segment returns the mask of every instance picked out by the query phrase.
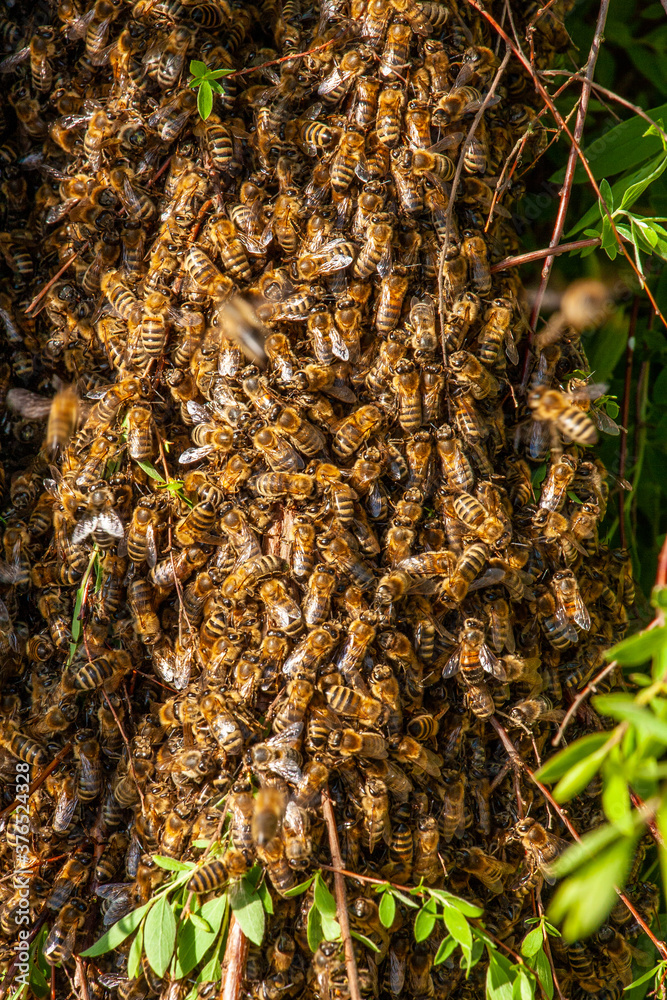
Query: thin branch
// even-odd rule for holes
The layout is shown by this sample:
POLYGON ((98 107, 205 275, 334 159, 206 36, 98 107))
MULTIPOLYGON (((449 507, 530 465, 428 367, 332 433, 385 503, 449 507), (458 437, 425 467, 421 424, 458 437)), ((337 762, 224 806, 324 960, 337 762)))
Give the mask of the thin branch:
POLYGON ((299 53, 290 54, 290 55, 266 62, 256 66, 248 67, 244 69, 235 71, 224 76, 225 80, 253 73, 258 72, 268 67, 304 57, 327 48, 344 38, 347 32, 345 30, 340 32, 330 40, 320 45, 299 53))
POLYGON ((41 300, 52 286, 61 276, 75 259, 89 247, 91 241, 87 240, 82 247, 71 255, 56 273, 36 295, 25 310, 27 316, 41 300))
POLYGON ((451 235, 453 212, 457 190, 464 164, 465 153, 486 110, 509 61, 511 53, 508 47, 489 89, 471 125, 460 151, 457 165, 452 184, 446 213, 445 228, 445 237, 440 252, 438 272, 438 307, 441 332, 443 358, 446 362, 446 351, 444 339, 445 312, 444 305, 444 267, 446 255, 449 248, 451 235))
POLYGON ((491 274, 496 273, 503 270, 546 258, 556 256, 568 252, 586 248, 592 246, 598 246, 601 242, 599 238, 591 238, 562 244, 555 247, 544 248, 540 250, 530 252, 512 257, 506 258, 491 267, 491 274))
POLYGON ((220 995, 220 1000, 239 1000, 248 952, 248 940, 243 932, 232 911, 224 957, 222 965, 222 981, 223 985, 220 995))
POLYGON ((145 812, 145 802, 142 789, 137 776, 134 765, 132 752, 128 738, 124 731, 123 727, 113 705, 103 687, 101 691, 113 716, 127 750, 128 758, 128 764, 135 782, 142 806, 142 810, 145 812))
MULTIPOLYGON (((558 211, 550 243, 551 248, 557 246, 561 240, 570 199, 577 159, 577 149, 582 137, 591 91, 591 85, 600 48, 608 11, 609 0, 601 0, 597 23, 587 62, 585 78, 582 87, 582 93, 574 129, 574 141, 569 153, 558 211)), ((530 321, 531 331, 535 330, 553 264, 553 257, 547 257, 543 266, 541 280, 532 310, 530 321)))
POLYGON ((552 746, 558 746, 562 738, 567 727, 581 705, 591 693, 595 691, 599 683, 606 677, 613 672, 618 665, 616 661, 612 661, 599 671, 595 676, 579 693, 568 709, 555 736, 552 741, 552 746))
POLYGON ((328 789, 324 788, 321 795, 323 812, 328 831, 329 842, 334 872, 334 889, 338 922, 340 926, 344 950, 350 1000, 361 1000, 361 994, 353 944, 350 932, 343 867, 332 801, 328 789))
POLYGON ((84 963, 79 955, 75 955, 74 958, 76 967, 75 976, 75 984, 78 980, 78 985, 81 996, 81 1000, 90 1000, 86 972, 84 963))

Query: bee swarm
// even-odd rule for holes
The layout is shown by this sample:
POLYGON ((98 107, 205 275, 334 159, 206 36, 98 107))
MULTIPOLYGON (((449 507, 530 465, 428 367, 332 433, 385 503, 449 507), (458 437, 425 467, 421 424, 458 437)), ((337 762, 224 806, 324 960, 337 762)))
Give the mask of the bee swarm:
MULTIPOLYGON (((530 127, 523 162, 544 148, 531 80, 514 57, 489 93, 502 59, 494 32, 469 4, 431 0, 267 0, 256 5, 230 0, 103 0, 36 3, 3 5, 1 74, 8 92, 0 146, 2 489, 0 772, 3 809, 14 801, 17 760, 29 765, 32 781, 58 756, 58 762, 29 799, 30 920, 47 924, 46 961, 66 964, 124 914, 149 899, 166 875, 151 855, 198 861, 202 842, 222 834, 223 851, 194 872, 189 886, 201 901, 260 864, 274 903, 262 948, 250 947, 241 993, 252 998, 349 997, 342 945, 325 941, 312 954, 305 931, 313 891, 291 899, 284 894, 332 859, 320 798, 330 790, 344 868, 370 879, 445 888, 483 907, 487 929, 511 947, 525 935, 536 889, 550 893, 547 865, 563 847, 533 786, 519 774, 518 787, 492 720, 500 721, 532 769, 568 706, 624 631, 634 600, 629 557, 597 541, 609 494, 606 470, 592 451, 601 417, 583 379, 575 392, 567 378, 587 365, 575 335, 529 353, 517 271, 491 268, 521 247, 508 210, 521 187, 510 182, 491 213, 497 180, 512 149, 530 127), (190 59, 244 74, 218 79, 211 116, 202 121, 188 74, 190 59)), ((349 922, 378 949, 353 941, 361 993, 371 997, 482 997, 483 961, 466 981, 457 956, 432 965, 445 928, 416 944, 407 907, 384 929, 372 883, 346 878, 349 922)), ((568 948, 552 939, 555 967, 567 996, 618 996, 630 972, 617 957, 619 937, 638 933, 620 909, 592 942, 568 948)), ((213 996, 220 987, 185 981, 174 991, 145 964, 138 980, 127 980, 128 941, 87 966, 89 997, 213 996)), ((13 962, 19 903, 9 876, 16 865, 17 817, 4 813, 0 899, 3 963, 13 962)), ((536 1, 512 5, 519 38, 532 20, 538 69, 569 44, 558 0, 538 19, 536 1)), ((569 811, 580 833, 600 822, 598 790, 590 786, 569 811)), ((640 883, 629 892, 647 920, 658 906, 655 885, 640 883)), ((567 730, 571 738, 593 725, 585 714, 567 730)), ((502 20, 502 3, 485 7, 502 20)))

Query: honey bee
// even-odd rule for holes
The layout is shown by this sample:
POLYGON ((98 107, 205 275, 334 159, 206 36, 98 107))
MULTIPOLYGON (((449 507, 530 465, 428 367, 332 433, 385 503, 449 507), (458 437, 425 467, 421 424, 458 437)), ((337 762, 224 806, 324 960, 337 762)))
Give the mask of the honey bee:
POLYGON ((591 627, 591 619, 587 608, 581 596, 576 578, 572 570, 557 570, 552 579, 551 586, 556 598, 556 619, 560 624, 571 626, 575 624, 587 632, 591 627))
POLYGON ((472 847, 458 852, 458 862, 461 868, 473 875, 492 893, 499 894, 504 891, 506 878, 515 871, 515 866, 502 861, 497 858, 484 853, 480 848, 472 847))
POLYGON ((567 842, 546 830, 542 825, 531 817, 527 817, 516 824, 510 835, 510 839, 518 840, 524 848, 526 855, 526 860, 528 871, 524 884, 534 884, 540 877, 550 884, 555 884, 555 879, 549 867, 568 845, 567 842))
MULTIPOLYGON (((540 425, 547 424, 546 428, 552 439, 552 453, 559 454, 562 450, 560 442, 561 438, 588 447, 597 441, 598 435, 595 425, 586 412, 572 402, 573 396, 543 386, 532 390, 529 394, 527 401, 534 420, 540 425)), ((529 451, 530 457, 537 457, 542 451, 542 439, 539 435, 535 437, 531 436, 529 451)), ((586 386, 586 393, 599 391, 596 386, 586 386)))
POLYGON ((356 79, 364 73, 369 63, 369 56, 359 47, 348 51, 343 56, 340 61, 322 81, 319 85, 317 93, 322 97, 325 104, 336 105, 349 90, 356 79))
POLYGON ((300 722, 287 727, 264 742, 255 744, 248 752, 248 765, 259 774, 273 773, 279 775, 292 784, 297 785, 301 778, 301 754, 296 750, 294 745, 299 740, 303 726, 300 722))
POLYGON ((335 684, 328 687, 325 692, 325 696, 330 706, 338 715, 349 716, 359 721, 361 725, 376 725, 386 713, 384 707, 380 701, 362 694, 351 688, 335 684))
POLYGON ((84 900, 76 898, 66 903, 60 910, 44 944, 43 954, 47 962, 52 965, 59 963, 65 964, 72 956, 77 932, 83 925, 87 910, 87 904, 84 900))
POLYGON ((477 619, 470 618, 465 620, 463 627, 459 635, 459 645, 455 652, 447 661, 443 669, 443 678, 454 676, 460 670, 463 678, 469 685, 480 686, 484 680, 484 672, 488 672, 496 679, 502 682, 506 681, 506 673, 501 661, 497 659, 486 644, 485 639, 485 632, 483 623, 477 619))
POLYGON ((375 406, 370 404, 360 407, 340 423, 334 437, 333 450, 336 455, 342 458, 348 457, 360 448, 374 432, 380 428, 382 421, 382 412, 375 406))

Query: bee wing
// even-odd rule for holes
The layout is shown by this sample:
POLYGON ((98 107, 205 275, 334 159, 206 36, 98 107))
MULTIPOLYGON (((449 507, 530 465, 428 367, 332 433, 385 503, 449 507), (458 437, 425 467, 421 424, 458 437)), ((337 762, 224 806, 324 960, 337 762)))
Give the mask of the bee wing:
POLYGON ((377 272, 381 277, 385 277, 391 273, 392 267, 392 258, 391 247, 389 244, 384 250, 377 264, 377 272))
POLYGON ((422 747, 418 763, 422 766, 426 773, 433 777, 437 778, 441 778, 441 767, 443 763, 443 759, 440 755, 435 753, 427 748, 422 747))
POLYGON ((18 569, 15 565, 11 565, 3 561, 0 561, 0 582, 12 584, 15 583, 18 577, 18 569))
POLYGON ((511 364, 516 365, 519 363, 519 356, 511 329, 508 328, 505 332, 505 349, 507 357, 511 364))
POLYGON ((400 995, 403 991, 406 975, 407 964, 405 959, 398 956, 392 947, 388 952, 389 965, 389 985, 390 993, 394 996, 400 995))
POLYGON ((271 763, 270 770, 279 775, 292 784, 298 784, 302 777, 302 772, 299 763, 295 760, 288 757, 286 758, 281 758, 271 763))
POLYGON ((95 15, 95 5, 94 3, 85 14, 77 18, 68 26, 64 28, 65 35, 70 40, 76 40, 84 37, 88 27, 95 15))
POLYGON ((66 831, 71 822, 77 807, 79 800, 76 794, 69 796, 62 790, 57 801, 52 824, 54 831, 58 833, 62 833, 66 831))
POLYGON ((157 549, 155 527, 151 522, 147 528, 146 532, 147 552, 147 563, 152 568, 157 564, 157 549))
POLYGON ((479 652, 480 658, 480 662, 483 668, 498 680, 502 682, 507 682, 507 676, 503 664, 493 653, 486 644, 482 644, 479 652))
POLYGON ((332 325, 330 333, 331 347, 333 354, 340 359, 344 361, 349 360, 349 350, 335 325, 332 325))
POLYGON ((341 401, 352 405, 357 402, 357 397, 355 393, 338 378, 334 381, 334 385, 324 390, 327 394, 341 401))
POLYGON ((488 569, 468 587, 468 592, 478 590, 502 581, 505 575, 505 570, 501 567, 492 567, 488 569))
POLYGON ((367 506, 368 512, 372 518, 378 518, 382 511, 382 496, 379 488, 379 484, 376 481, 372 486, 367 498, 367 506))
POLYGON ((135 215, 139 215, 142 207, 141 202, 128 177, 124 175, 122 184, 118 192, 119 198, 123 206, 130 216, 135 215))
POLYGON ((48 416, 51 408, 52 400, 46 397, 41 396, 28 390, 20 389, 10 389, 7 393, 6 401, 8 407, 27 419, 32 420, 36 420, 43 419, 48 416))
POLYGON ((186 406, 187 411, 196 423, 205 423, 211 421, 211 412, 207 407, 193 400, 188 400, 186 406))
POLYGON ((124 537, 125 533, 125 529, 121 520, 114 510, 108 510, 100 513, 97 517, 97 525, 104 530, 107 534, 120 538, 124 537))
POLYGON ((0 63, 0 73, 8 73, 25 61, 30 56, 30 50, 29 45, 23 48, 3 59, 0 63))
POLYGON ((178 690, 184 690, 188 685, 191 673, 194 650, 191 648, 173 659, 172 684, 178 690))
POLYGON ((180 464, 190 464, 201 460, 213 451, 213 447, 209 445, 197 448, 190 448, 181 453, 178 460, 180 464))
POLYGON ((460 670, 460 649, 457 649, 448 660, 445 665, 442 672, 442 677, 445 679, 453 676, 460 670))
POLYGON ((588 383, 588 384, 572 387, 568 387, 567 395, 572 401, 577 402, 593 401, 599 398, 605 394, 608 388, 608 384, 604 383, 588 383))
POLYGON ((598 407, 592 407, 590 411, 590 415, 593 422, 599 430, 612 436, 616 436, 620 435, 621 429, 619 426, 605 411, 598 407))
POLYGON ((303 730, 303 722, 297 722, 288 726, 281 732, 272 736, 266 740, 266 745, 273 746, 288 746, 293 747, 298 742, 303 730))
POLYGON ((456 132, 445 136, 429 148, 428 151, 433 153, 437 153, 443 150, 460 144, 464 138, 464 134, 461 132, 456 132))
POLYGON ((90 515, 85 517, 77 523, 72 534, 71 542, 74 546, 81 543, 95 530, 97 523, 97 516, 90 515))
POLYGON ((578 642, 578 634, 570 618, 561 603, 559 603, 556 609, 555 617, 558 623, 565 628, 567 637, 572 642, 578 642))
POLYGON ((346 75, 340 73, 338 67, 335 67, 333 71, 322 81, 318 88, 317 92, 320 96, 324 96, 332 91, 346 79, 346 75))

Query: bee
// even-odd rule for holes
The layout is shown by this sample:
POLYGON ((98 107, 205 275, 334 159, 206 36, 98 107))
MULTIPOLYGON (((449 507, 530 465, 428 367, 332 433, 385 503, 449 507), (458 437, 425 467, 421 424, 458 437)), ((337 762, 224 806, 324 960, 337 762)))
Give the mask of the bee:
POLYGON ((303 599, 302 606, 304 620, 311 627, 323 624, 329 617, 333 592, 336 585, 336 572, 333 566, 320 565, 315 567, 308 578, 306 594, 303 599))
POLYGON ((484 594, 484 608, 489 620, 491 644, 497 654, 501 654, 505 649, 510 653, 514 653, 516 646, 511 617, 510 606, 499 590, 488 588, 484 594))
POLYGON ((510 327, 513 310, 512 303, 507 299, 499 298, 494 300, 485 315, 485 322, 479 338, 478 357, 483 364, 491 366, 496 363, 501 346, 504 342, 508 360, 513 364, 518 364, 519 359, 513 335, 510 327))
POLYGON ((355 177, 363 173, 365 158, 365 137, 359 132, 350 130, 342 134, 330 165, 330 181, 332 190, 339 195, 343 195, 349 188, 355 177))
POLYGON ((347 94, 355 80, 367 69, 371 58, 360 47, 351 49, 343 55, 340 61, 321 82, 318 87, 318 94, 326 105, 336 105, 347 94))
POLYGON ((422 399, 420 389, 420 374, 413 363, 403 360, 396 367, 396 374, 392 381, 398 397, 398 421, 402 429, 407 433, 415 432, 422 424, 422 399))
POLYGON ((379 75, 383 78, 389 78, 404 71, 408 66, 410 47, 412 36, 412 29, 409 24, 403 24, 395 21, 388 29, 385 45, 378 69, 379 75))
POLYGON ((100 487, 93 490, 88 501, 86 514, 75 526, 71 539, 73 545, 79 545, 90 536, 102 548, 107 548, 114 544, 116 539, 124 538, 125 528, 119 516, 112 507, 113 493, 106 487, 100 487))
POLYGON ((145 562, 152 568, 157 563, 157 519, 156 512, 147 506, 138 504, 133 511, 132 520, 127 533, 127 553, 130 560, 138 567, 145 562))
POLYGON ((279 733, 271 737, 263 743, 257 743, 248 751, 247 760, 250 767, 259 774, 271 773, 279 775, 292 784, 297 785, 301 778, 301 755, 295 748, 294 744, 299 740, 303 726, 300 722, 287 727, 279 733))
POLYGON ((539 722, 544 721, 560 722, 564 715, 563 711, 554 708, 552 701, 543 694, 534 698, 527 699, 516 704, 509 712, 509 719, 516 725, 529 730, 539 722))
POLYGON ((189 119, 196 109, 197 98, 193 91, 188 89, 181 89, 173 96, 164 98, 159 108, 147 118, 147 124, 151 129, 155 129, 160 139, 166 143, 171 143, 180 135, 189 119))
POLYGON ((200 868, 196 869, 187 884, 188 890, 198 894, 202 894, 210 892, 220 888, 226 883, 228 879, 227 870, 224 863, 224 859, 216 859, 206 863, 200 868))
POLYGON ((44 943, 43 953, 47 962, 53 966, 59 963, 65 964, 72 956, 77 932, 83 925, 88 907, 84 900, 76 898, 71 900, 62 907, 44 943))
POLYGON ((102 786, 102 771, 100 759, 100 749, 98 741, 92 737, 91 733, 84 730, 78 732, 74 740, 74 753, 78 763, 77 780, 77 795, 80 801, 85 802, 92 801, 99 796, 102 786))
POLYGON ((128 605, 133 615, 133 622, 135 630, 143 642, 153 644, 159 640, 162 634, 160 623, 153 607, 153 591, 151 585, 144 579, 134 579, 128 584, 127 593, 127 599, 128 605))
POLYGON ((510 840, 519 840, 526 853, 526 860, 528 871, 524 884, 534 884, 540 877, 550 884, 554 884, 556 880, 551 871, 550 866, 568 845, 567 842, 546 830, 540 823, 530 817, 526 817, 518 822, 510 833, 510 840))
POLYGON ((576 578, 572 570, 558 570, 552 578, 551 587, 556 598, 556 619, 560 624, 572 626, 574 623, 587 632, 591 627, 591 619, 587 608, 581 596, 576 578))
POLYGON ((32 738, 21 733, 14 722, 5 721, 4 730, 0 739, 1 746, 12 755, 28 764, 42 767, 47 763, 48 757, 46 749, 32 738))
POLYGON ((485 671, 496 679, 504 683, 507 679, 505 670, 502 664, 486 645, 484 623, 477 619, 469 618, 464 621, 463 627, 459 635, 459 644, 457 649, 447 661, 443 669, 443 679, 453 676, 460 670, 463 678, 468 684, 477 686, 483 684, 485 671))
POLYGON ((185 27, 174 28, 167 38, 161 52, 157 68, 156 78, 159 85, 164 91, 172 88, 178 81, 184 69, 186 55, 193 39, 191 31, 185 27))
POLYGON ((376 725, 386 713, 384 706, 380 701, 362 694, 351 688, 335 684, 326 688, 325 696, 330 707, 339 715, 352 717, 362 725, 376 725))
MULTIPOLYGON (((598 438, 597 430, 593 422, 586 412, 573 403, 573 397, 558 390, 543 386, 531 390, 526 401, 532 412, 533 420, 541 424, 546 424, 552 440, 552 452, 558 455, 562 450, 560 443, 561 437, 578 444, 588 447, 595 443, 598 438)), ((541 439, 531 440, 529 451, 530 457, 537 457, 541 450, 541 439)), ((597 392, 597 386, 586 386, 586 392, 597 392)))
POLYGON ((515 871, 515 866, 484 853, 478 846, 460 850, 457 857, 459 866, 465 871, 473 875, 491 892, 495 894, 501 894, 504 890, 507 877, 515 871))
POLYGON ((353 120, 355 125, 360 128, 366 130, 372 125, 376 118, 378 97, 382 86, 381 81, 372 76, 360 76, 356 78, 353 120))
POLYGON ((395 269, 392 273, 386 275, 381 279, 380 292, 375 323, 379 337, 385 337, 395 329, 399 322, 405 297, 409 286, 409 278, 395 269))
POLYGON ((297 881, 295 873, 286 854, 284 842, 281 837, 275 837, 266 846, 257 848, 258 857, 265 867, 273 886, 281 896, 287 893, 289 889, 293 888, 297 881))
POLYGON ((71 898, 79 886, 87 880, 93 859, 93 850, 86 845, 78 849, 65 863, 57 874, 53 883, 53 887, 46 900, 46 908, 55 912, 60 911, 71 898))

